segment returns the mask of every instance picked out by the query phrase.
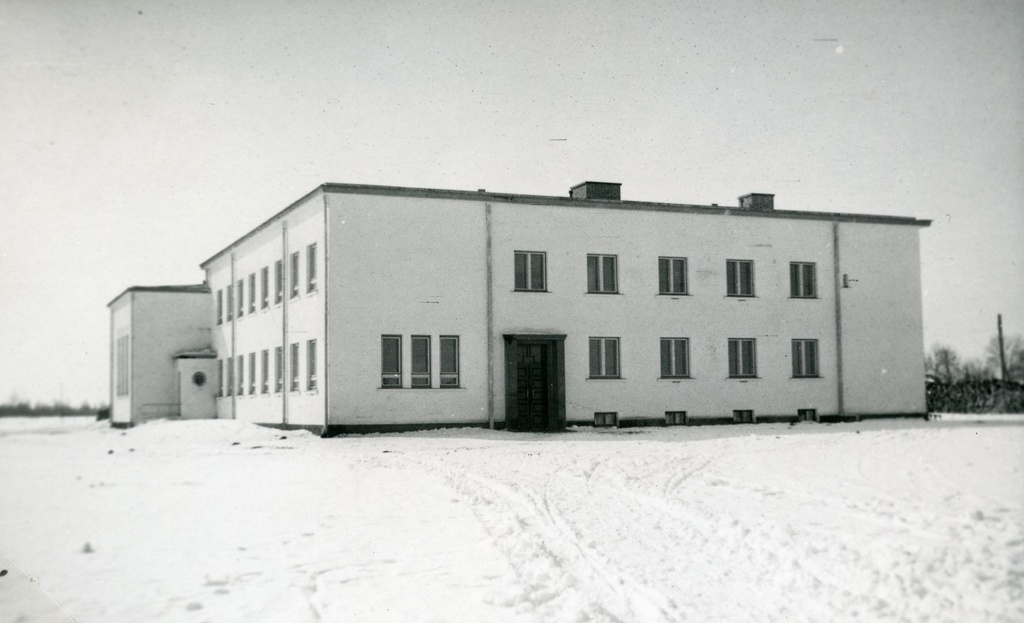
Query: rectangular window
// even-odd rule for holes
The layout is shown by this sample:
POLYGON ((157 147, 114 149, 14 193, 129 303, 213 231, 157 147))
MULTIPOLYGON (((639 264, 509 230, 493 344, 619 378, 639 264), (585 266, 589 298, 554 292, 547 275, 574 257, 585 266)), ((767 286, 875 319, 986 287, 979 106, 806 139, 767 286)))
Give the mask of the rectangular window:
POLYGON ((129 394, 129 349, 130 337, 126 335, 116 339, 116 394, 121 397, 129 394))
POLYGON ((755 423, 755 418, 753 410, 733 410, 733 416, 734 422, 741 423, 755 423))
POLYGON ((261 309, 267 309, 269 306, 269 271, 268 267, 263 267, 260 274, 261 286, 261 309))
POLYGON ((617 256, 611 255, 587 255, 588 275, 588 293, 617 293, 617 256))
POLYGON ((811 339, 793 339, 792 344, 793 372, 793 377, 818 377, 818 371, 817 340, 811 339))
POLYGON ((244 355, 237 355, 237 371, 236 369, 237 376, 237 388, 236 393, 239 397, 244 395, 245 380, 244 369, 244 355))
POLYGON ((226 395, 229 396, 233 395, 234 391, 234 358, 227 358, 226 361, 227 366, 226 389, 226 395))
POLYGON ((244 292, 244 279, 238 279, 236 288, 237 292, 237 317, 242 318, 244 314, 245 309, 244 292))
POLYGON ((381 366, 381 387, 388 388, 397 388, 402 386, 402 367, 401 336, 393 335, 383 335, 381 345, 382 345, 381 366))
POLYGON ((754 296, 753 265, 753 260, 727 260, 727 294, 730 296, 737 296, 750 297, 754 296))
POLYGON ((660 342, 661 356, 661 378, 684 378, 689 377, 689 359, 688 338, 662 338, 660 342))
POLYGON ((233 292, 233 287, 229 284, 226 289, 226 321, 231 321, 233 317, 233 309, 234 305, 233 292))
POLYGON ((289 298, 296 298, 299 294, 299 285, 300 261, 299 252, 291 253, 290 262, 290 279, 289 298))
POLYGON ((261 393, 265 394, 269 393, 269 349, 265 349, 261 351, 261 393))
POLYGON ((307 341, 307 390, 313 390, 317 389, 317 374, 316 355, 317 351, 315 339, 307 341))
POLYGON ((411 387, 431 387, 431 345, 429 336, 414 336, 411 337, 412 358, 411 383, 411 387))
POLYGON ((217 309, 216 324, 221 325, 223 321, 223 293, 222 289, 217 291, 216 300, 217 309))
POLYGON ((687 262, 686 258, 659 257, 659 294, 687 294, 687 262))
POLYGON ((803 421, 817 421, 818 419, 816 409, 798 409, 797 414, 798 420, 803 421))
POLYGON ((619 378, 619 338, 611 337, 591 337, 589 342, 590 378, 619 378))
POLYGON ((254 352, 249 354, 248 362, 249 370, 249 395, 255 395, 256 391, 256 356, 254 352))
POLYGON ((277 260, 275 263, 275 304, 278 304, 282 302, 284 289, 284 279, 283 264, 282 260, 277 260))
POLYGON ((292 343, 290 346, 290 359, 289 363, 290 367, 290 382, 289 387, 290 391, 299 391, 299 343, 292 343))
POLYGON ((307 292, 312 292, 316 290, 317 283, 316 262, 316 256, 317 246, 315 243, 307 246, 307 292))
POLYGON ((790 265, 790 276, 791 298, 816 298, 816 266, 814 263, 798 262, 792 262, 790 265))
POLYGON ((665 414, 666 425, 670 426, 679 425, 687 425, 687 411, 667 411, 665 414))
POLYGON ((255 313, 256 309, 256 296, 255 277, 255 273, 249 275, 248 281, 249 293, 249 310, 248 310, 250 314, 255 313))
POLYGON ((613 427, 617 426, 618 417, 616 412, 595 412, 594 417, 594 427, 613 427))
POLYGON ((284 372, 283 367, 284 363, 283 358, 283 347, 279 346, 275 348, 275 393, 280 393, 283 389, 283 384, 284 372))
POLYGON ((544 252, 534 252, 514 251, 515 291, 546 291, 546 257, 544 252))
POLYGON ((756 355, 755 340, 751 338, 728 339, 729 376, 734 378, 751 377, 756 377, 756 355))
POLYGON ((459 337, 455 336, 440 336, 440 387, 459 387, 460 383, 459 370, 459 337))
POLYGON ((218 359, 217 364, 218 364, 217 377, 217 389, 216 396, 221 398, 224 394, 224 359, 218 359))

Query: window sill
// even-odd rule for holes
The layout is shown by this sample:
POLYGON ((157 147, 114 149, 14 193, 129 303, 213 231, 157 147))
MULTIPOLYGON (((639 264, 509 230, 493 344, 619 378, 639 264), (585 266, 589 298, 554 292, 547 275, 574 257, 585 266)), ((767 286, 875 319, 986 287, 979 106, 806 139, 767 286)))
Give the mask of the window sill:
POLYGON ((512 293, 513 292, 518 293, 550 293, 550 291, 546 289, 513 289, 512 293))
POLYGON ((689 297, 693 295, 687 292, 678 293, 664 292, 659 292, 657 297, 664 298, 672 298, 689 297))
POLYGON ((817 300, 820 298, 817 296, 792 296, 792 295, 788 298, 791 300, 817 300))
POLYGON ((749 380, 760 380, 761 377, 755 376, 731 376, 726 378, 729 380, 734 380, 743 382, 749 380))
POLYGON ((757 299, 756 295, 732 294, 727 294, 725 298, 730 299, 737 299, 741 300, 746 299, 757 299))
POLYGON ((796 380, 811 380, 824 378, 822 376, 818 375, 814 375, 812 376, 792 376, 791 379, 796 380))
POLYGON ((617 291, 613 292, 593 291, 587 291, 586 294, 607 295, 621 295, 622 293, 617 291))
POLYGON ((623 381, 627 379, 621 377, 613 377, 607 376, 605 377, 587 377, 586 380, 591 381, 623 381))
POLYGON ((378 386, 377 390, 404 390, 408 391, 412 390, 415 391, 462 390, 467 388, 460 386, 430 387, 408 387, 386 386, 378 386))
POLYGON ((693 380, 693 376, 673 376, 669 377, 663 376, 656 380, 662 381, 666 381, 677 382, 683 380, 693 380))

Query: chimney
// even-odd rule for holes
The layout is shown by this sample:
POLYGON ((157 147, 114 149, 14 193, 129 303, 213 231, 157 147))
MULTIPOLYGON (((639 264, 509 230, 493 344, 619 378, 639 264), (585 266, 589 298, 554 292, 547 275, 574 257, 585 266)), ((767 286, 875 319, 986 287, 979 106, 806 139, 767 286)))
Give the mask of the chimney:
POLYGON ((617 183, 586 181, 571 188, 569 194, 571 199, 604 200, 608 200, 617 201, 621 200, 620 190, 621 184, 617 183))
POLYGON ((772 211, 774 208, 774 194, 756 193, 751 193, 738 198, 740 208, 758 211, 772 211))

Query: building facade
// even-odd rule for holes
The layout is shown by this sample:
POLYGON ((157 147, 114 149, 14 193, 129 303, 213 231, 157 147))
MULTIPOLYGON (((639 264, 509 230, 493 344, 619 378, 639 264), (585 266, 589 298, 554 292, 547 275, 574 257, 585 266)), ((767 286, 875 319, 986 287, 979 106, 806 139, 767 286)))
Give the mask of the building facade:
POLYGON ((554 431, 572 424, 620 425, 861 418, 925 414, 918 231, 929 222, 910 218, 775 210, 773 195, 747 194, 733 207, 622 201, 618 184, 585 182, 561 197, 339 184, 322 185, 203 263, 208 289, 210 346, 216 354, 216 417, 335 432, 473 425, 554 431))

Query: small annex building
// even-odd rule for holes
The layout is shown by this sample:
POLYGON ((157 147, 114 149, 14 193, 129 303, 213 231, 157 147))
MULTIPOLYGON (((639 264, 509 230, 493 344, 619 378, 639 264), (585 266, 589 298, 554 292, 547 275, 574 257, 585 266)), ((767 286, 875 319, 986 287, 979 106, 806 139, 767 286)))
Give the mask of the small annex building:
POLYGON ((153 417, 218 417, 333 433, 396 430, 462 425, 545 431, 576 424, 608 425, 683 424, 908 416, 926 414, 918 231, 931 222, 907 217, 776 210, 772 194, 748 194, 733 207, 622 201, 618 183, 583 182, 562 197, 345 184, 321 185, 202 263, 204 285, 173 288, 130 288, 111 303, 111 413, 115 424, 137 423, 153 417), (171 305, 158 297, 180 297, 171 305))

